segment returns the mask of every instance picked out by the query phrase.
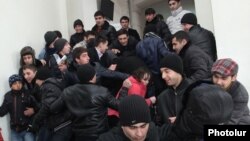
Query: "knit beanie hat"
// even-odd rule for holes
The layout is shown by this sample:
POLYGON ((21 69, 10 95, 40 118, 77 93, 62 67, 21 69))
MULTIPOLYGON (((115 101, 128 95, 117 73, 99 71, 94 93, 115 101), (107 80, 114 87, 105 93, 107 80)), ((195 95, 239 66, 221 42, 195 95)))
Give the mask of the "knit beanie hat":
POLYGON ((67 39, 61 38, 57 40, 56 41, 54 45, 54 46, 56 50, 56 52, 59 52, 64 48, 65 44, 69 41, 65 40, 67 39))
POLYGON ((211 72, 214 74, 215 73, 217 73, 223 76, 224 77, 236 75, 238 72, 238 64, 233 60, 229 58, 224 58, 226 59, 220 59, 218 60, 213 64, 211 72))
POLYGON ((57 39, 57 34, 53 31, 49 31, 45 33, 44 38, 46 42, 47 47, 48 46, 54 41, 55 41, 56 37, 57 39))
POLYGON ((184 23, 188 24, 197 25, 197 18, 195 14, 191 13, 189 13, 185 14, 182 18, 181 21, 182 25, 183 23, 186 24, 184 23))
POLYGON ((89 82, 94 77, 96 73, 95 69, 89 64, 83 64, 85 65, 80 65, 77 70, 77 76, 80 82, 80 83, 84 84, 89 82))
POLYGON ((80 19, 76 19, 78 20, 75 20, 73 25, 74 27, 74 28, 78 25, 82 26, 83 28, 83 24, 81 20, 80 19))
POLYGON ((21 76, 17 74, 14 74, 10 76, 9 79, 9 86, 11 87, 13 83, 17 81, 21 81, 22 83, 22 77, 21 76))
POLYGON ((44 67, 42 67, 38 69, 36 73, 36 77, 35 78, 39 80, 45 80, 51 77, 52 77, 51 72, 48 68, 44 67))
POLYGON ((151 118, 149 108, 146 102, 145 103, 145 99, 140 96, 136 95, 130 95, 121 100, 120 104, 119 105, 119 110, 120 122, 122 126, 130 126, 134 124, 140 123, 142 122, 147 123, 151 122, 151 118))
POLYGON ((164 68, 165 67, 174 71, 182 75, 184 74, 183 69, 183 63, 181 58, 176 54, 171 53, 171 54, 166 55, 161 61, 160 64, 160 68, 164 68))

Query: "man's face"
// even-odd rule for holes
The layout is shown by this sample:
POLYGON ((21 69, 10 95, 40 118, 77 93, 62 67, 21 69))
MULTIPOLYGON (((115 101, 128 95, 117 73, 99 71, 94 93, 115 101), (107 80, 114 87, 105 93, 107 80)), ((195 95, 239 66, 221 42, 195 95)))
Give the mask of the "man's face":
POLYGON ((25 79, 28 83, 31 83, 34 78, 35 78, 36 72, 31 69, 28 68, 23 70, 23 75, 25 79))
POLYGON ((162 78, 166 83, 168 86, 177 87, 179 84, 181 76, 179 73, 177 73, 174 71, 165 67, 164 68, 160 68, 160 70, 162 74, 162 78))
POLYGON ((183 39, 182 41, 177 41, 175 37, 172 39, 172 43, 173 49, 178 55, 182 49, 186 44, 186 40, 183 39))
POLYGON ((102 26, 104 24, 105 20, 103 16, 95 16, 96 25, 98 26, 102 26))
POLYGON ((123 29, 128 29, 129 25, 129 21, 127 20, 121 20, 121 22, 120 23, 123 29))
POLYGON ((87 36, 86 39, 87 44, 88 43, 93 39, 95 39, 95 35, 91 35, 91 34, 87 36))
POLYGON ((65 54, 69 54, 70 52, 71 47, 69 43, 67 42, 61 52, 65 55, 65 54))
POLYGON ((108 48, 108 41, 104 42, 101 42, 98 46, 99 50, 101 53, 105 53, 108 48))
POLYGON ((80 25, 76 25, 74 29, 75 29, 76 33, 81 33, 83 31, 83 27, 80 25))
POLYGON ((123 46, 125 46, 129 43, 128 42, 129 37, 125 34, 121 34, 123 35, 119 35, 118 38, 119 43, 123 46))
POLYGON ((149 127, 149 123, 139 123, 129 126, 122 126, 122 129, 124 133, 126 136, 127 137, 132 141, 144 141, 147 135, 147 134, 149 127))
POLYGON ((146 21, 149 22, 151 22, 154 18, 156 15, 157 14, 148 14, 144 17, 146 17, 146 21))
POLYGON ((236 79, 236 75, 232 76, 223 77, 223 76, 217 73, 214 73, 212 79, 213 79, 213 83, 219 86, 225 90, 229 90, 228 89, 231 85, 236 79))
POLYGON ((81 65, 88 64, 90 59, 87 52, 83 52, 78 59, 77 57, 76 60, 77 64, 81 65))
POLYGON ((21 81, 17 81, 15 82, 11 85, 11 89, 14 90, 18 91, 22 89, 22 85, 23 86, 21 81))
POLYGON ((32 55, 28 54, 29 55, 25 55, 22 57, 24 64, 28 65, 33 64, 33 59, 32 55))
POLYGON ((188 32, 189 32, 189 30, 193 25, 185 23, 182 23, 182 25, 183 31, 188 32))
POLYGON ((181 5, 180 2, 178 2, 174 0, 170 0, 169 2, 169 6, 171 11, 177 10, 180 6, 181 5))

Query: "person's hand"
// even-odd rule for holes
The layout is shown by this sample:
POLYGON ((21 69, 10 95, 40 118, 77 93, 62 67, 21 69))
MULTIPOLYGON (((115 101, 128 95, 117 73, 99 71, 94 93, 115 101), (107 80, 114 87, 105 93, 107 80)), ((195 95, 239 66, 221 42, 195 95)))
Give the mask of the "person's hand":
POLYGON ((173 124, 175 122, 176 118, 177 117, 169 117, 168 120, 169 118, 169 122, 173 124))
POLYGON ((44 67, 46 65, 46 61, 43 59, 40 60, 40 61, 44 67))
POLYGON ((132 85, 132 84, 129 79, 125 79, 123 82, 123 85, 122 86, 129 89, 132 85))
POLYGON ((114 71, 116 70, 117 64, 111 64, 108 69, 114 71))
POLYGON ((121 53, 120 52, 120 50, 116 49, 111 49, 111 51, 115 54, 121 53))
POLYGON ((35 113, 33 108, 30 108, 28 106, 24 112, 24 115, 29 117, 33 115, 35 113))
POLYGON ((58 65, 59 70, 62 72, 63 72, 67 69, 67 65, 64 63, 62 63, 58 65))
POLYGON ((157 97, 153 96, 149 98, 153 105, 154 104, 156 103, 156 98, 157 97))

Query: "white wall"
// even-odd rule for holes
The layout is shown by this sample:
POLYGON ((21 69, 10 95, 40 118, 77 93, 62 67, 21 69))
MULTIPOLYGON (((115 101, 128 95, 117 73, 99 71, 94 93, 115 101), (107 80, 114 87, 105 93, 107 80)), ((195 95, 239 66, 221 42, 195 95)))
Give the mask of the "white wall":
MULTIPOLYGON (((1 18, 0 27, 1 34, 0 37, 0 50, 1 48, 0 63, 1 68, 0 75, 0 104, 2 104, 4 94, 9 90, 8 79, 9 76, 17 72, 19 68, 19 52, 21 48, 27 45, 31 46, 36 49, 37 54, 43 47, 45 42, 44 37, 45 32, 49 30, 60 30, 64 36, 68 36, 67 26, 68 26, 66 14, 66 5, 65 0, 27 0, 23 1, 17 0, 1 0, 0 3, 1 7, 0 12, 0 20, 1 18)), ((7 120, 6 116, 0 119, 0 126, 3 130, 3 136, 6 141, 10 140, 8 132, 9 126, 9 117, 7 120)))
POLYGON ((213 32, 214 32, 214 26, 213 17, 213 13, 211 4, 211 0, 195 0, 195 6, 197 19, 199 24, 203 27, 213 32))
MULTIPOLYGON (((238 80, 246 87, 250 94, 250 77, 249 73, 250 67, 249 62, 250 45, 248 41, 250 40, 250 26, 249 28, 250 22, 250 1, 248 0, 234 1, 236 0, 211 0, 212 6, 213 15, 214 23, 214 30, 217 44, 218 58, 231 58, 238 62, 239 66, 238 80)), ((249 105, 250 108, 250 102, 249 105)))
POLYGON ((95 0, 66 0, 67 2, 67 10, 68 26, 69 35, 75 33, 73 26, 74 21, 77 19, 81 19, 84 25, 84 29, 87 30, 91 30, 94 25, 95 25, 94 14, 97 10, 97 1, 95 0))

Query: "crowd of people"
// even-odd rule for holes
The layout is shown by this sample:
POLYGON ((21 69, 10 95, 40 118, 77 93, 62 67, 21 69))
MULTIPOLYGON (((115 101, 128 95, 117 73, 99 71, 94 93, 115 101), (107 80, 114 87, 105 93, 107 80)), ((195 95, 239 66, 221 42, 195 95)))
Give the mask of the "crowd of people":
POLYGON ((250 115, 248 105, 248 93, 244 86, 237 80, 238 64, 231 58, 217 59, 216 39, 212 32, 198 25, 196 15, 182 8, 181 0, 167 0, 172 13, 165 22, 153 8, 146 8, 145 13, 146 21, 142 39, 136 29, 129 28, 129 17, 123 15, 120 19, 121 29, 117 31, 106 19, 102 11, 95 12, 94 16, 96 23, 91 30, 85 30, 83 22, 78 18, 73 24, 75 31, 68 42, 59 31, 48 31, 44 34, 45 44, 37 59, 34 49, 28 45, 20 49, 20 69, 14 74, 9 77, 9 85, 11 90, 5 94, 0 110, 1 117, 9 113, 10 117, 11 141, 124 141, 161 141, 165 140, 174 141, 198 141, 203 139, 203 125, 207 124, 228 125, 250 125, 250 115))

